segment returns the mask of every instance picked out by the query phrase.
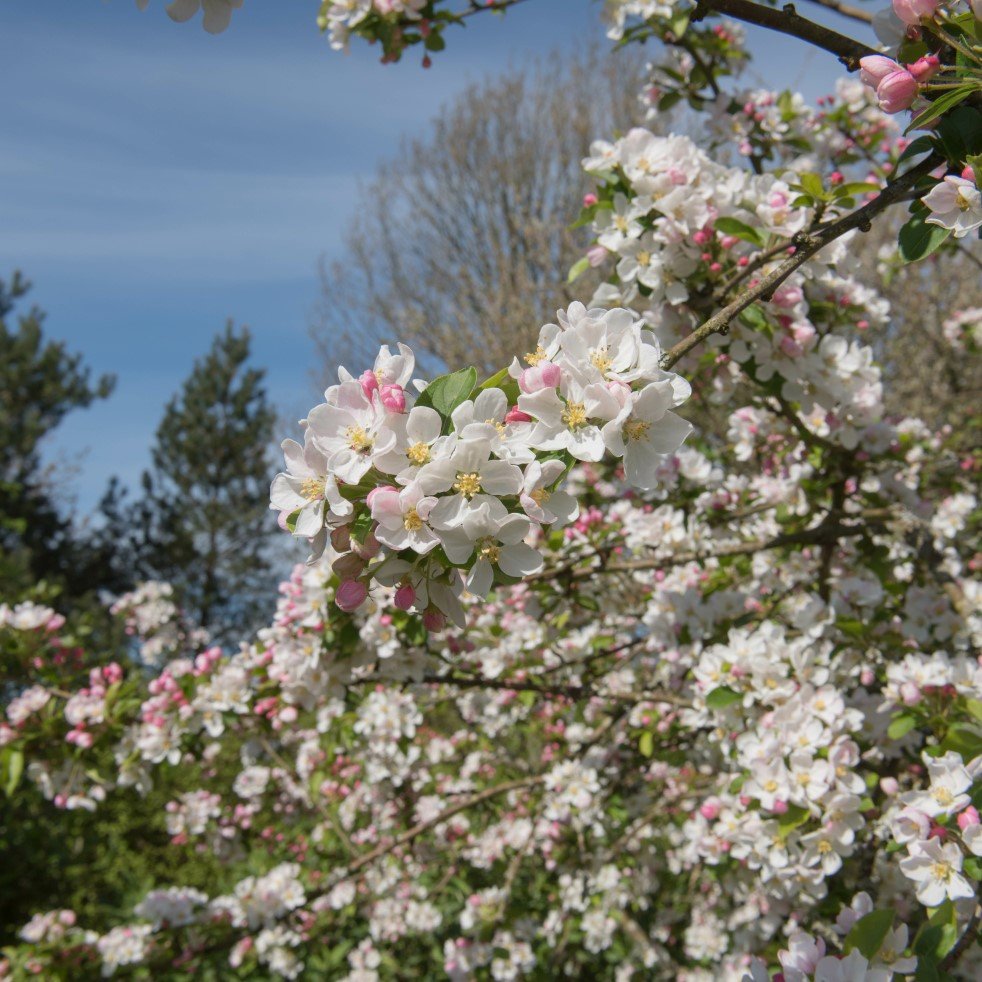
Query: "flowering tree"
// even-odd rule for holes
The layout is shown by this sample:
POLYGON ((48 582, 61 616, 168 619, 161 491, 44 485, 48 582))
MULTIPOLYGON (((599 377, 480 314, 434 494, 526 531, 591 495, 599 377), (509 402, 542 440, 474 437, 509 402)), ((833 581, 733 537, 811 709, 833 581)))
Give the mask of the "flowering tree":
MULTIPOLYGON (((982 147, 977 18, 965 5, 896 0, 897 61, 797 15, 743 0, 710 0, 692 8, 631 0, 604 6, 615 41, 660 36, 667 46, 642 99, 661 118, 682 102, 704 114, 699 141, 637 129, 596 141, 582 165, 595 182, 579 218, 594 240, 571 274, 600 269, 604 283, 539 330, 536 344, 486 379, 465 365, 423 382, 408 346, 385 347, 359 375, 343 370, 305 420, 302 443, 285 441, 286 470, 272 481, 271 505, 311 557, 283 585, 274 624, 229 653, 196 638, 159 584, 116 602, 159 672, 120 659, 74 671, 64 658, 66 622, 30 601, 2 610, 4 653, 37 679, 8 698, 0 740, 7 793, 36 788, 57 808, 96 809, 107 796, 169 789, 165 819, 174 850, 222 857, 223 871, 207 889, 161 882, 125 918, 92 928, 67 909, 39 912, 6 952, 8 974, 74 978, 117 972, 337 978, 641 978, 822 980, 978 978, 982 823, 982 667, 979 660, 978 455, 915 418, 888 415, 871 344, 891 315, 875 284, 856 279, 864 229, 907 206, 898 248, 902 261, 957 249, 982 220, 975 165, 982 147), (817 108, 796 94, 738 88, 745 53, 737 20, 764 25, 836 54, 860 79, 843 78, 817 108), (684 416, 703 404, 726 416, 723 428, 695 428, 684 416), (890 115, 909 108, 924 136, 905 138, 890 115)), ((389 61, 413 43, 438 52, 448 26, 484 7, 370 1, 323 4, 322 19, 337 46, 353 35, 379 41, 389 61)), ((953 310, 941 333, 968 358, 979 348, 979 309, 953 310)), ((222 26, 235 3, 205 0, 206 25, 222 26)), ((181 17, 203 5, 172 4, 181 17)))

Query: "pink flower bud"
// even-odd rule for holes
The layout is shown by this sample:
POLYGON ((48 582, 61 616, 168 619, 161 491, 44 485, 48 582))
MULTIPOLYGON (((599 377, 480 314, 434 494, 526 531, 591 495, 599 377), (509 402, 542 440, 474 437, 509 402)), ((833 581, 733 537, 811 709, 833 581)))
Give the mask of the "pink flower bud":
POLYGON ((604 262, 608 255, 608 251, 601 245, 594 245, 588 249, 586 254, 589 264, 593 268, 597 268, 604 262))
POLYGON ((401 414, 405 412, 406 408, 406 400, 404 391, 401 385, 395 384, 387 384, 380 387, 380 399, 382 404, 389 412, 401 414))
POLYGON ((920 83, 926 81, 931 78, 940 71, 940 62, 937 56, 933 55, 927 55, 922 57, 912 64, 907 65, 907 69, 916 80, 920 83))
POLYGON ((920 690, 916 684, 912 682, 905 682, 900 687, 900 695, 904 704, 908 706, 913 706, 918 704, 922 699, 922 695, 920 690))
POLYGON ((904 23, 911 26, 919 26, 922 20, 932 18, 936 12, 938 4, 937 0, 892 0, 893 10, 897 17, 904 23))
POLYGON ((338 557, 332 564, 332 571, 343 580, 352 580, 361 575, 365 567, 365 561, 353 552, 348 552, 338 557))
POLYGON ((358 378, 366 398, 371 399, 373 394, 378 390, 379 386, 378 380, 373 371, 367 370, 358 378))
POLYGON ((710 242, 712 237, 712 231, 708 229, 704 228, 695 232, 692 237, 694 242, 699 246, 703 246, 710 242))
POLYGON ((879 783, 881 789, 885 795, 892 796, 898 793, 900 785, 896 778, 888 776, 881 779, 879 783))
POLYGON ((881 55, 871 55, 860 59, 860 78, 862 82, 872 88, 876 89, 880 82, 887 76, 902 69, 900 65, 891 59, 881 55))
POLYGON ((720 813, 720 805, 718 801, 712 800, 708 800, 701 805, 699 809, 701 816, 710 821, 715 820, 720 813))
POLYGON ((723 235, 720 240, 721 246, 725 249, 730 249, 740 241, 738 237, 730 235, 723 235))
POLYGON ((908 109, 914 101, 918 92, 918 82, 911 73, 905 70, 900 70, 887 75, 877 86, 876 93, 880 108, 886 113, 891 114, 908 109))
POLYGON ((977 183, 974 171, 971 165, 966 165, 960 175, 962 179, 977 183))
POLYGON ((423 614, 423 623, 427 631, 435 633, 440 632, 446 627, 446 618, 440 611, 435 608, 431 607, 423 614))
POLYGON ((395 605, 400 609, 406 611, 410 610, 415 602, 416 598, 416 593, 411 584, 405 583, 396 591, 394 599, 395 605))
POLYGON ((361 581, 350 579, 342 582, 337 589, 335 597, 335 602, 342 611, 351 612, 357 609, 365 600, 368 594, 367 587, 361 581))
POLYGON ((530 415, 522 411, 516 406, 512 406, 505 415, 504 419, 505 423, 510 423, 531 422, 532 418, 530 415))
POLYGON ((774 814, 783 814, 787 813, 789 807, 787 802, 780 800, 775 800, 771 809, 774 814))
POLYGON ((399 489, 394 486, 388 485, 384 485, 372 489, 368 494, 366 498, 366 504, 370 510, 373 505, 373 501, 378 494, 383 491, 389 492, 390 491, 398 492, 399 489))
POLYGON ((523 393, 529 394, 548 388, 555 388, 559 385, 561 378, 561 370, 558 365, 544 360, 534 367, 524 370, 519 378, 519 386, 523 393))
POLYGON ((964 831, 972 826, 980 824, 980 816, 978 811, 975 807, 970 805, 957 816, 957 823, 960 830, 964 831))
POLYGON ((592 193, 586 193, 583 198, 583 207, 590 207, 598 203, 598 196, 592 193))
POLYGON ((331 545, 337 552, 342 553, 347 552, 350 547, 350 528, 346 525, 340 526, 331 530, 330 537, 331 545))

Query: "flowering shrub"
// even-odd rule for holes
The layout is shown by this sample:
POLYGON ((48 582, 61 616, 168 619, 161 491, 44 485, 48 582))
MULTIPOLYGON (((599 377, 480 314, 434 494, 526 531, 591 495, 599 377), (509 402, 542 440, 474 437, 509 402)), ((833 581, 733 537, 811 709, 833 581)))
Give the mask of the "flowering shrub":
MULTIPOLYGON (((270 497, 284 530, 309 542, 310 557, 284 584, 273 624, 226 652, 184 627, 164 585, 146 585, 113 607, 143 651, 142 659, 72 657, 71 621, 32 603, 0 608, 0 643, 29 682, 5 693, 0 776, 9 795, 35 788, 58 809, 99 809, 116 794, 166 792, 165 822, 174 855, 217 857, 225 874, 208 886, 156 883, 126 916, 97 931, 66 909, 39 911, 5 952, 6 975, 76 978, 127 973, 351 979, 552 977, 792 980, 977 978, 982 968, 978 898, 982 867, 982 685, 977 476, 982 460, 915 418, 887 415, 872 343, 889 325, 889 305, 860 274, 861 233, 895 204, 915 202, 900 253, 955 248, 924 227, 969 231, 973 206, 939 200, 975 178, 937 173, 978 153, 969 128, 956 155, 950 125, 911 142, 882 111, 884 79, 844 80, 814 108, 796 93, 718 88, 745 60, 736 26, 690 27, 688 8, 633 2, 606 4, 614 35, 627 41, 672 27, 671 49, 641 101, 652 120, 668 119, 682 100, 706 113, 705 144, 640 128, 595 143, 583 167, 595 183, 578 221, 593 237, 570 280, 591 265, 606 276, 589 303, 573 302, 488 380, 466 366, 424 383, 408 347, 386 348, 358 376, 345 370, 304 420, 303 444, 290 440, 270 497)), ((433 26, 438 3, 324 5, 339 44, 350 32, 381 40, 389 57, 433 26)), ((975 49, 965 7, 905 4, 923 43, 955 78, 975 77, 958 46, 975 49)), ((970 357, 978 352, 978 309, 963 309, 944 322, 944 337, 970 357)), ((792 15, 739 0, 716 0, 707 8, 760 23, 792 15)), ((977 110, 969 95, 948 105, 958 126, 977 110)), ((822 44, 856 63, 869 56, 836 38, 822 44)))

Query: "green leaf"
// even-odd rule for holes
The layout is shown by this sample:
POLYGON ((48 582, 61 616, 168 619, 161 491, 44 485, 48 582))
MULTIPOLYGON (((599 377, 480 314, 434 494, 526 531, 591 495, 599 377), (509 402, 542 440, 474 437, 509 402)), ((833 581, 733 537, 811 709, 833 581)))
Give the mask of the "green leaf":
POLYGON ((782 838, 786 838, 789 833, 803 824, 807 821, 810 815, 809 811, 801 806, 789 805, 786 812, 780 816, 778 820, 779 832, 782 838))
POLYGON ((970 155, 982 152, 982 114, 978 110, 966 105, 957 107, 940 122, 935 131, 949 160, 953 163, 962 165, 970 155))
POLYGON ((956 909, 949 899, 934 909, 915 940, 914 949, 919 956, 926 955, 932 956, 932 960, 940 960, 947 954, 958 940, 959 934, 956 909))
POLYGON ((844 943, 844 950, 846 954, 857 948, 865 958, 872 960, 880 948, 893 925, 894 912, 891 908, 887 910, 874 910, 860 919, 849 932, 844 943))
POLYGON ((982 754, 982 729, 974 723, 954 723, 949 729, 939 748, 942 752, 952 751, 959 752, 965 761, 969 761, 982 754))
POLYGON ((968 85, 946 92, 938 98, 912 121, 905 132, 909 132, 923 127, 952 109, 971 95, 976 88, 972 85, 968 85))
POLYGON ((371 514, 366 510, 362 510, 350 524, 350 534, 353 539, 360 543, 364 543, 370 530, 374 523, 371 514))
POLYGON ((899 163, 934 149, 934 142, 931 137, 925 135, 917 138, 910 142, 898 159, 899 163))
POLYGON ((24 757, 22 749, 15 749, 10 752, 6 762, 6 778, 4 787, 5 793, 8 797, 12 795, 16 789, 19 783, 23 772, 24 764, 24 757))
POLYGON ((834 194, 836 198, 849 197, 861 194, 866 194, 880 191, 881 187, 877 184, 870 182, 850 182, 837 186, 834 190, 834 194))
POLYGON ((424 43, 426 50, 433 52, 438 52, 445 49, 446 43, 441 33, 433 31, 427 36, 424 43))
POLYGON ((818 199, 824 199, 826 195, 821 178, 818 174, 810 172, 805 172, 799 175, 799 184, 806 193, 818 199))
POLYGON ((964 860, 963 871, 974 880, 982 880, 982 859, 973 856, 969 856, 964 860))
POLYGON ((732 217, 723 217, 717 219, 714 224, 715 229, 726 235, 731 235, 758 246, 764 246, 764 240, 760 231, 732 217))
POLYGON ((902 714, 894 717, 888 727, 887 733, 890 738, 896 740, 901 738, 914 729, 917 724, 917 717, 912 714, 902 714))
POLYGON ((951 234, 951 230, 932 224, 927 223, 922 215, 914 215, 901 229, 899 235, 900 254, 905 263, 914 262, 924 258, 937 250, 940 246, 951 234))
POLYGON ((982 700, 970 698, 966 700, 966 708, 969 714, 976 720, 982 722, 982 700))
POLYGON ((478 386, 478 390, 481 391, 488 389, 500 387, 502 383, 509 379, 509 374, 508 367, 502 369, 487 379, 478 386))
POLYGON ((649 731, 645 731, 640 738, 638 748, 642 756, 649 758, 652 756, 654 747, 653 734, 649 731))
POLYGON ((436 410, 445 420, 449 420, 451 414, 455 408, 469 398, 477 382, 477 370, 472 366, 459 371, 439 377, 430 382, 416 401, 416 405, 428 406, 436 410))
POLYGON ((567 283, 572 283, 589 268, 589 258, 584 256, 575 263, 570 269, 567 278, 567 283))
POLYGON ((706 698, 706 704, 708 708, 717 710, 725 708, 735 703, 741 702, 743 698, 742 694, 727 686, 720 686, 711 691, 706 698))
POLYGON ((302 509, 302 508, 294 511, 288 516, 285 523, 287 528, 291 533, 295 531, 297 522, 302 509))

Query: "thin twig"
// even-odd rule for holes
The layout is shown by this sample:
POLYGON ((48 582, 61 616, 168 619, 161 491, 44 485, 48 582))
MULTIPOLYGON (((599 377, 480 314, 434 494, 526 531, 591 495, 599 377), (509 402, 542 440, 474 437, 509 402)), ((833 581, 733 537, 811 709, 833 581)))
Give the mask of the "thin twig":
MULTIPOLYGON (((713 334, 726 334, 733 320, 743 311, 761 299, 766 301, 787 277, 828 244, 853 229, 868 231, 873 218, 893 204, 904 200, 917 181, 936 167, 942 162, 934 153, 885 187, 876 198, 845 216, 814 231, 796 234, 791 240, 796 249, 795 253, 763 277, 753 288, 746 291, 674 346, 661 359, 661 367, 667 371, 686 354, 713 334)), ((724 0, 728 3, 738 0, 724 0)))

